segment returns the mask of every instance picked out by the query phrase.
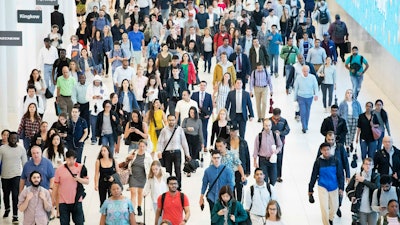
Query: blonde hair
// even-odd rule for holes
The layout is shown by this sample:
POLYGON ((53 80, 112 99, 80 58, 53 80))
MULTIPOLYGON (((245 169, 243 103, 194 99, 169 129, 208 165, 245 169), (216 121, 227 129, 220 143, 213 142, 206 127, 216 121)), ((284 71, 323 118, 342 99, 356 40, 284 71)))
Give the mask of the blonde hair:
POLYGON ((111 29, 110 26, 106 25, 105 25, 103 29, 103 32, 106 27, 108 30, 108 31, 106 34, 104 31, 104 37, 112 37, 111 29))
POLYGON ((161 164, 158 160, 154 160, 151 165, 150 167, 149 176, 148 174, 148 179, 156 177, 161 177, 162 175, 161 164), (160 169, 159 173, 158 174, 154 174, 151 168, 154 166, 158 166, 160 169))
POLYGON ((220 109, 220 111, 218 112, 217 119, 215 120, 219 121, 220 120, 220 116, 221 112, 225 112, 226 116, 226 120, 228 117, 228 111, 224 108, 220 109))

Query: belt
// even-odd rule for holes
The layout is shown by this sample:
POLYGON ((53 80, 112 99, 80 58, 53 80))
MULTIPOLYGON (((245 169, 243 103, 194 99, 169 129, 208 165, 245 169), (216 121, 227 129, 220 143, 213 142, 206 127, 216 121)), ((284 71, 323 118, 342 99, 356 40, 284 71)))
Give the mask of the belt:
POLYGON ((254 87, 260 88, 264 88, 268 86, 269 85, 264 85, 266 86, 256 86, 254 87))
POLYGON ((268 160, 272 157, 260 156, 260 155, 257 157, 262 158, 268 160))
POLYGON ((180 150, 178 149, 174 149, 176 150, 165 150, 164 152, 172 154, 176 152, 180 152, 180 150))
POLYGON ((71 97, 72 96, 67 96, 61 95, 59 96, 67 98, 71 97))

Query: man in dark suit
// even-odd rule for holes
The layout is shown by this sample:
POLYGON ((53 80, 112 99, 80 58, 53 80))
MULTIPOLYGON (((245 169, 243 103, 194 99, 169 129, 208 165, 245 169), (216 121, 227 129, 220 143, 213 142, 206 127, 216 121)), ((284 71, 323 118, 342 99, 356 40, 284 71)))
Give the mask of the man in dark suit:
POLYGON ((250 61, 251 71, 255 70, 257 66, 257 63, 260 62, 263 66, 264 68, 268 66, 269 64, 269 60, 267 52, 264 46, 259 44, 259 40, 257 38, 253 38, 253 46, 251 47, 249 55, 250 55, 250 61))
POLYGON ((198 92, 194 92, 190 98, 198 103, 199 112, 199 116, 202 122, 203 137, 204 143, 204 148, 208 147, 207 146, 208 128, 207 130, 208 124, 208 122, 213 110, 213 107, 211 94, 207 93, 206 92, 207 82, 203 80, 204 81, 201 81, 199 86, 200 90, 198 92))
POLYGON ((325 118, 321 126, 320 133, 325 136, 327 135, 328 131, 333 131, 336 136, 336 142, 339 143, 344 144, 344 143, 346 139, 346 135, 348 131, 347 127, 346 122, 343 118, 339 117, 338 114, 339 107, 336 105, 332 105, 331 108, 331 116, 325 118))
POLYGON ((254 114, 251 101, 250 94, 242 89, 242 85, 243 85, 242 81, 239 77, 235 82, 235 90, 229 92, 227 97, 226 104, 225 108, 229 111, 229 116, 233 125, 239 125, 239 133, 240 137, 245 138, 245 133, 246 125, 248 118, 251 122, 254 117, 254 114))
POLYGON ((200 46, 202 46, 202 43, 201 36, 197 35, 196 32, 196 28, 194 26, 190 26, 189 30, 189 34, 187 35, 183 41, 183 45, 184 45, 186 49, 188 49, 190 40, 194 40, 195 41, 195 45, 198 51, 200 52, 200 46))
POLYGON ((242 79, 243 85, 243 90, 245 90, 245 87, 251 72, 250 67, 250 63, 247 55, 242 53, 242 47, 239 45, 237 45, 234 53, 230 55, 229 60, 231 62, 232 62, 235 68, 236 72, 236 77, 242 79))
POLYGON ((55 5, 54 8, 54 12, 51 13, 51 26, 54 25, 58 25, 59 28, 58 33, 60 33, 61 37, 63 34, 63 26, 65 25, 64 16, 62 13, 58 12, 59 6, 60 5, 55 5))

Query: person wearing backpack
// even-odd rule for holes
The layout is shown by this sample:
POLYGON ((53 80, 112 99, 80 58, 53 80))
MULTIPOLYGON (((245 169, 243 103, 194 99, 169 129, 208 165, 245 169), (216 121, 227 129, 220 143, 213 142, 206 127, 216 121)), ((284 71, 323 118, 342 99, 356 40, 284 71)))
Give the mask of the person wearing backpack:
POLYGON ((400 190, 399 188, 392 185, 392 180, 390 176, 388 175, 382 175, 380 178, 380 188, 374 190, 373 194, 372 195, 372 201, 371 206, 372 210, 380 214, 379 215, 379 216, 383 216, 387 214, 388 212, 387 205, 389 201, 393 199, 397 201, 399 198, 400 190))
POLYGON ((321 39, 323 38, 323 34, 328 31, 331 20, 331 17, 330 12, 325 1, 326 0, 321 0, 318 4, 316 8, 311 15, 312 19, 316 21, 317 21, 318 27, 318 36, 317 38, 321 39))
POLYGON ((335 16, 335 22, 331 23, 329 27, 328 32, 334 42, 336 46, 336 48, 339 47, 340 52, 340 56, 342 60, 342 62, 345 62, 345 57, 344 59, 346 45, 345 41, 348 41, 349 34, 347 28, 346 24, 342 21, 340 19, 340 15, 338 14, 336 15, 335 16))
POLYGON ((360 92, 362 83, 364 78, 364 74, 365 74, 369 67, 369 65, 367 61, 363 56, 358 54, 358 47, 353 45, 352 50, 352 55, 346 59, 345 65, 346 69, 348 69, 350 73, 350 78, 352 83, 353 93, 354 98, 357 99, 359 92, 360 92))
POLYGON ((282 141, 276 133, 271 130, 272 126, 272 122, 268 119, 263 119, 263 131, 257 135, 255 139, 254 146, 254 151, 253 155, 254 161, 254 167, 262 169, 265 176, 264 181, 268 183, 268 179, 271 185, 275 185, 277 178, 277 154, 281 152, 282 146, 282 141))
POLYGON ((167 178, 168 191, 158 197, 157 204, 157 208, 155 216, 155 225, 158 225, 159 219, 161 216, 163 220, 167 220, 171 221, 172 225, 179 225, 186 224, 190 216, 190 212, 189 201, 188 197, 184 194, 177 190, 179 185, 177 177, 171 176, 167 178))
POLYGON ((245 189, 243 201, 243 206, 246 211, 249 212, 250 219, 255 225, 264 223, 265 219, 264 220, 267 205, 270 200, 276 200, 276 195, 274 187, 268 183, 264 181, 265 175, 261 168, 256 168, 254 172, 254 178, 256 182, 255 184, 250 186, 249 188, 245 189))

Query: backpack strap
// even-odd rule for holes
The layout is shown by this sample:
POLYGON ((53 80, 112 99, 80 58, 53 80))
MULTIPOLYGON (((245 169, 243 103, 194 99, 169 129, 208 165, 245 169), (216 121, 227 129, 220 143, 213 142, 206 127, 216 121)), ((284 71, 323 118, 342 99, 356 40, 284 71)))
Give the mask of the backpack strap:
POLYGON ((27 96, 25 95, 23 99, 24 104, 26 101, 27 96))
MULTIPOLYGON (((163 211, 165 199, 166 197, 166 193, 163 193, 161 197, 161 212, 163 211)), ((183 211, 184 209, 184 194, 182 193, 180 193, 180 197, 182 208, 183 211)))
POLYGON ((161 213, 163 211, 164 203, 166 195, 166 193, 163 193, 161 197, 161 213))
POLYGON ((251 202, 251 204, 249 208, 249 212, 251 210, 253 201, 254 191, 254 185, 251 185, 250 188, 251 202))
POLYGON ((381 191, 382 191, 380 187, 379 189, 378 187, 377 196, 378 205, 380 205, 380 201, 381 191))
POLYGON ((184 194, 182 193, 180 193, 180 197, 181 201, 182 209, 184 209, 184 194))
POLYGON ((261 131, 258 135, 259 143, 259 151, 261 147, 262 136, 262 132, 261 131))

